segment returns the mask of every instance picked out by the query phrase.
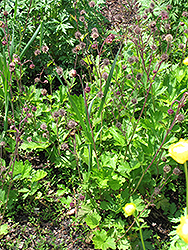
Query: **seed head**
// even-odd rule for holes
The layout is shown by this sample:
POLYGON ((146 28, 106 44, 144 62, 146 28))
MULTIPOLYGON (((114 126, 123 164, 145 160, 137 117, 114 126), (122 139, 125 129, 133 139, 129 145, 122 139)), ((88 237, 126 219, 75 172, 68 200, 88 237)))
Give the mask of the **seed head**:
POLYGON ((47 130, 47 125, 44 123, 42 123, 40 127, 42 130, 47 130))
POLYGON ((105 72, 102 74, 102 78, 106 80, 107 80, 108 76, 108 74, 109 73, 105 72))
POLYGON ((16 63, 12 62, 9 64, 9 68, 10 72, 14 71, 15 69, 15 64, 16 63))
POLYGON ((62 109, 61 109, 58 111, 60 116, 62 116, 62 117, 66 115, 66 111, 62 109))
POLYGON ((136 98, 134 98, 131 100, 132 104, 137 104, 138 102, 136 98))
POLYGON ((137 81, 138 80, 141 80, 142 76, 141 72, 140 74, 139 72, 136 76, 137 81))
POLYGON ((182 122, 184 119, 185 118, 183 114, 178 114, 176 119, 177 119, 178 122, 182 122))
POLYGON ((178 48, 182 50, 185 48, 185 45, 181 43, 181 44, 178 45, 178 48))
POLYGON ((173 109, 168 109, 168 114, 171 115, 175 112, 174 111, 173 109))
POLYGON ((97 49, 98 46, 97 43, 95 43, 90 46, 94 49, 97 49))
POLYGON ((67 124, 67 127, 70 129, 72 129, 76 127, 77 125, 77 124, 74 120, 70 120, 67 124))
POLYGON ((135 62, 135 57, 133 56, 131 57, 129 57, 128 60, 129 63, 132 64, 135 62))
POLYGON ((171 34, 167 34, 165 37, 165 39, 167 42, 171 42, 173 40, 173 36, 171 34))
POLYGON ((2 45, 7 45, 7 43, 4 39, 2 42, 2 45))
POLYGON ((188 12, 184 11, 182 14, 183 15, 181 16, 188 17, 188 12))
POLYGON ((57 119, 59 116, 59 112, 55 111, 53 114, 53 118, 57 119))
POLYGON ((32 63, 29 67, 31 68, 29 69, 34 69, 35 67, 36 66, 32 63))
POLYGON ((80 38, 82 35, 78 30, 75 34, 75 38, 77 39, 81 39, 80 38))
POLYGON ((63 69, 61 67, 57 67, 56 70, 57 74, 59 75, 63 75, 63 69))
POLYGON ((34 106, 32 108, 33 113, 34 112, 38 109, 34 106))
POLYGON ((39 79, 38 77, 34 79, 35 84, 36 83, 40 82, 40 77, 39 79))
POLYGON ((181 171, 177 166, 175 169, 174 167, 173 174, 174 174, 178 176, 179 174, 180 176, 181 171))
POLYGON ((167 5, 167 7, 166 7, 168 11, 172 9, 172 6, 171 5, 167 5))
POLYGON ((86 45, 84 42, 80 42, 79 47, 80 45, 81 49, 83 49, 87 46, 86 45))
POLYGON ((94 1, 90 1, 89 4, 89 5, 92 9, 95 5, 95 2, 94 1))
POLYGON ((98 33, 98 30, 95 26, 93 29, 92 27, 92 32, 98 33))
POLYGON ((153 21, 149 24, 149 28, 154 29, 155 29, 156 25, 156 23, 157 22, 153 21))
POLYGON ((125 70, 127 67, 127 65, 122 65, 122 69, 125 70))
POLYGON ((8 12, 6 11, 4 11, 3 14, 6 18, 8 16, 8 12))
POLYGON ((86 12, 85 10, 81 10, 80 13, 81 16, 87 13, 86 12))
POLYGON ((88 85, 89 84, 87 84, 84 90, 87 94, 88 93, 92 90, 91 89, 88 85))
POLYGON ((34 51, 34 54, 35 56, 40 55, 41 51, 38 49, 34 51))
POLYGON ((151 47, 152 50, 156 50, 157 48, 158 47, 154 44, 152 44, 151 47))
POLYGON ((93 37, 93 40, 97 39, 99 36, 100 35, 96 32, 92 32, 91 37, 92 39, 93 37))
POLYGON ((161 13, 161 19, 164 20, 165 18, 165 20, 169 18, 168 13, 166 11, 162 10, 161 13))
POLYGON ((45 96, 47 95, 47 90, 46 89, 42 89, 41 92, 42 95, 45 96))
POLYGON ((72 69, 69 73, 69 76, 72 77, 76 77, 77 73, 76 70, 72 69))
POLYGON ((103 60, 103 65, 108 66, 110 63, 109 58, 108 60, 107 58, 103 60))
POLYGON ((79 19, 79 21, 84 22, 85 21, 85 17, 84 16, 80 16, 79 19))
POLYGON ((5 141, 1 141, 0 144, 1 147, 4 147, 6 145, 5 141))
POLYGON ((133 79, 132 78, 131 74, 127 74, 126 78, 129 80, 133 79))
POLYGON ((168 54, 165 53, 161 55, 161 60, 164 61, 168 60, 168 56, 169 58, 168 54))
POLYGON ((67 143, 63 143, 61 146, 61 150, 66 151, 69 147, 67 143))
POLYGON ((48 46, 43 46, 42 48, 42 52, 45 53, 47 53, 49 50, 48 46))
POLYGON ((116 125, 117 128, 121 128, 122 124, 119 122, 117 122, 116 125))
POLYGON ((163 168, 163 170, 165 173, 169 173, 171 170, 171 166, 167 165, 166 164, 163 168))
POLYGON ((134 30, 134 31, 136 34, 140 34, 141 32, 141 28, 138 27, 140 26, 136 26, 134 30))
POLYGON ((32 141, 32 137, 27 137, 27 141, 30 143, 32 141))
POLYGON ((43 138, 47 138, 48 136, 48 134, 47 133, 43 133, 42 136, 43 138))
POLYGON ((97 95, 100 99, 101 98, 104 96, 103 93, 104 92, 99 91, 97 95))
POLYGON ((171 29, 171 28, 170 24, 166 24, 164 25, 165 29, 166 31, 167 29, 167 31, 171 29))

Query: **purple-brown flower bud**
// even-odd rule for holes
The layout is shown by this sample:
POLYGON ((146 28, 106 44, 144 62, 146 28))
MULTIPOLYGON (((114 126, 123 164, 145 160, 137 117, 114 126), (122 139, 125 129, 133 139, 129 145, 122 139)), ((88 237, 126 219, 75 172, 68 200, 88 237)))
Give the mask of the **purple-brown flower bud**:
POLYGON ((102 78, 106 80, 108 79, 108 74, 109 73, 105 72, 102 74, 102 78))
POLYGON ((169 110, 168 108, 168 114, 171 115, 174 113, 174 110, 170 108, 169 110))
POLYGON ((46 89, 42 89, 41 92, 42 95, 45 96, 47 95, 47 90, 46 89))

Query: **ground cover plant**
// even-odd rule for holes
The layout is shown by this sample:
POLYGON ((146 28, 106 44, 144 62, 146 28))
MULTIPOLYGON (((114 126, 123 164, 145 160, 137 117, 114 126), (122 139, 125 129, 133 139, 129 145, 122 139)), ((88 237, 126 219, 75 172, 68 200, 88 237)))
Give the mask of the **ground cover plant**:
POLYGON ((188 55, 187 51, 188 35, 188 5, 182 1, 92 1, 32 1, 28 2, 16 0, 8 2, 4 0, 1 4, 0 33, 1 37, 0 66, 0 115, 1 119, 0 158, 1 165, 0 186, 0 227, 1 249, 188 249, 187 221, 188 191, 188 176, 187 172, 188 150, 187 110, 188 104, 188 55))

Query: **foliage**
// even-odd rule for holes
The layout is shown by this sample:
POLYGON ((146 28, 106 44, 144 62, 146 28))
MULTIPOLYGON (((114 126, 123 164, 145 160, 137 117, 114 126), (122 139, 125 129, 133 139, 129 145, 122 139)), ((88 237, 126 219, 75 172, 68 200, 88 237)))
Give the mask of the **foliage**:
MULTIPOLYGON (((173 249, 178 247, 182 249, 186 246, 174 231, 170 234, 175 236, 166 243, 159 239, 157 233, 151 238, 154 233, 147 220, 155 207, 165 215, 171 223, 179 223, 180 211, 184 208, 185 194, 185 181, 181 173, 184 169, 169 157, 168 147, 182 138, 186 139, 188 135, 187 126, 187 91, 188 67, 181 62, 187 57, 188 25, 185 10, 178 10, 178 14, 173 12, 176 2, 170 6, 161 1, 155 3, 142 0, 140 5, 134 1, 129 1, 129 5, 123 5, 128 23, 123 24, 115 22, 110 23, 103 15, 105 1, 63 1, 55 0, 26 2, 18 0, 10 3, 5 1, 1 3, 2 13, 1 12, 0 95, 1 111, 4 122, 2 128, 0 160, 1 164, 0 193, 0 210, 2 214, 0 224, 0 238, 8 233, 7 219, 14 216, 27 204, 25 209, 29 214, 32 205, 44 204, 47 208, 54 203, 57 214, 62 210, 69 216, 74 214, 77 223, 86 223, 89 232, 88 236, 96 249, 141 249, 142 245, 139 236, 139 231, 147 249, 173 249), (133 216, 126 218, 123 209, 127 203, 135 204, 136 211, 133 216), (179 195, 179 201, 173 201, 172 191, 179 195)), ((45 220, 51 218, 49 209, 45 220)))

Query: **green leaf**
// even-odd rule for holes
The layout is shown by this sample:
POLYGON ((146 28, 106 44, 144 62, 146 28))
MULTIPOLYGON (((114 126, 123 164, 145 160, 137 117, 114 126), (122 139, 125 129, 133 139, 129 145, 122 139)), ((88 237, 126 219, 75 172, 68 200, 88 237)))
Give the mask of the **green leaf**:
POLYGON ((85 221, 90 228, 93 229, 97 227, 98 226, 101 219, 101 216, 98 214, 94 212, 94 213, 88 215, 85 219, 85 221))
POLYGON ((47 174, 48 173, 43 170, 37 170, 34 176, 35 177, 32 177, 31 181, 34 182, 36 182, 44 178, 47 174))
POLYGON ((8 233, 8 224, 4 224, 0 226, 0 239, 5 235, 8 233))
POLYGON ((25 142, 21 144, 20 148, 24 150, 31 149, 45 149, 51 144, 47 143, 43 143, 29 142, 25 142))
POLYGON ((93 144, 93 140, 90 132, 89 132, 87 127, 86 126, 81 114, 80 113, 74 100, 72 96, 68 95, 69 99, 76 114, 78 119, 79 119, 80 122, 83 130, 84 130, 85 133, 90 142, 93 144))
POLYGON ((0 189, 0 207, 4 204, 6 203, 5 190, 0 189))
POLYGON ((113 180, 113 179, 109 181, 108 182, 108 183, 111 188, 111 189, 115 191, 120 189, 121 185, 118 180, 113 180))
POLYGON ((107 234, 105 230, 100 230, 102 231, 97 231, 95 232, 95 236, 93 238, 93 242, 95 246, 95 249, 99 249, 106 250, 110 248, 112 249, 116 249, 116 244, 114 238, 110 237, 107 238, 107 234))
POLYGON ((27 162, 26 160, 24 164, 22 161, 17 162, 16 160, 14 167, 13 176, 13 180, 18 179, 22 179, 30 177, 31 171, 31 165, 27 159, 27 162))
POLYGON ((36 37, 41 27, 41 23, 29 41, 23 50, 20 55, 20 59, 22 59, 22 58, 28 49, 29 47, 32 43, 36 37))

